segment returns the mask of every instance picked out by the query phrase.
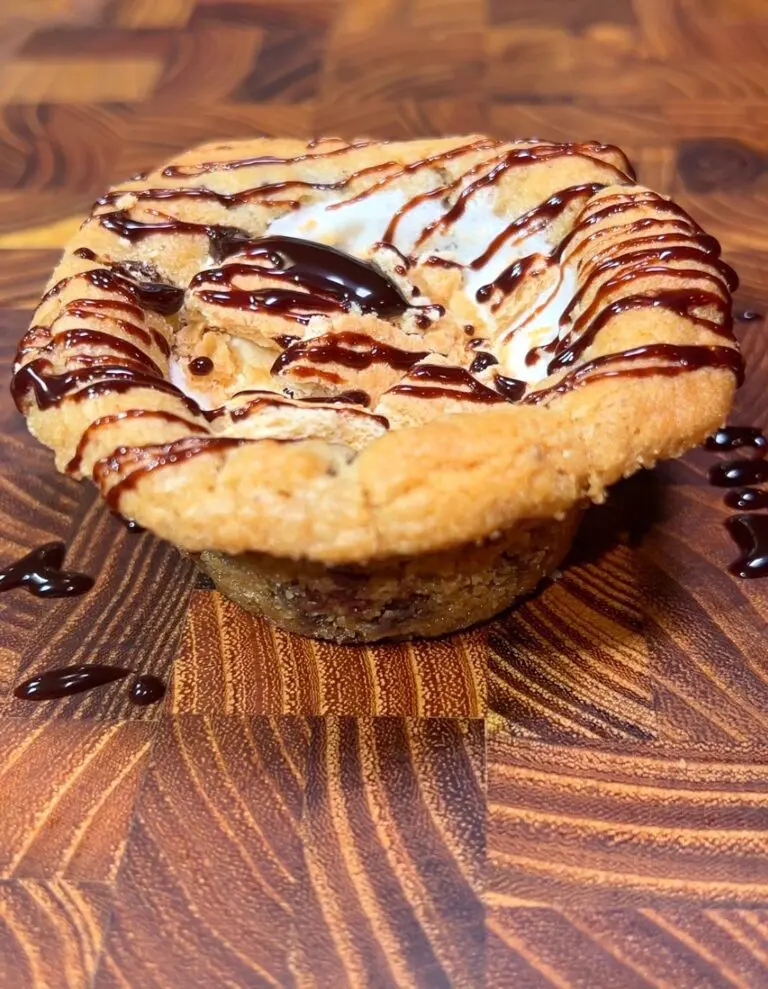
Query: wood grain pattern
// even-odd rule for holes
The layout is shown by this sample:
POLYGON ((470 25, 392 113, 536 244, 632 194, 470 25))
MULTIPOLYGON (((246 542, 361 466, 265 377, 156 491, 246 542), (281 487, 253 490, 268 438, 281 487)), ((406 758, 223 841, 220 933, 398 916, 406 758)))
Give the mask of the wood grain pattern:
POLYGON ((173 670, 172 695, 169 702, 173 713, 191 713, 333 715, 372 715, 480 717, 485 711, 485 635, 479 631, 450 636, 436 643, 415 642, 368 647, 343 647, 289 635, 264 620, 248 614, 214 591, 195 591, 173 670))
POLYGON ((482 986, 484 957, 483 910, 478 896, 484 849, 484 822, 482 721, 328 718, 315 722, 307 772, 305 856, 315 911, 301 933, 297 961, 301 984, 320 987, 328 985, 398 987, 482 986))
POLYGON ((0 722, 0 776, 4 809, 0 819, 0 878, 66 879, 110 882, 116 879, 139 782, 149 751, 150 732, 142 725, 115 722, 107 725, 94 721, 72 723, 48 722, 33 726, 17 718, 3 718, 0 722))
POLYGON ((647 644, 642 629, 643 615, 637 605, 640 594, 637 559, 631 550, 622 546, 602 555, 598 564, 570 567, 562 577, 507 618, 496 622, 488 634, 489 709, 511 723, 511 730, 522 736, 548 738, 573 735, 589 738, 645 739, 654 737, 656 720, 647 644))
MULTIPOLYGON (((252 986, 443 986, 527 989, 760 989, 768 983, 768 776, 765 582, 736 582, 724 570, 734 551, 722 525, 727 512, 705 476, 716 456, 699 451, 620 486, 607 506, 592 512, 561 578, 490 626, 433 643, 344 649, 287 636, 221 600, 178 553, 147 536, 129 536, 83 486, 54 473, 50 454, 29 437, 4 388, 0 390, 0 566, 47 539, 65 539, 73 563, 98 577, 95 591, 78 600, 43 603, 18 590, 0 598, 0 989, 252 986), (11 694, 21 677, 50 665, 91 660, 123 663, 169 679, 166 703, 138 710, 119 683, 65 702, 26 706, 11 694)), ((0 10, 0 361, 5 369, 64 241, 105 187, 195 144, 254 135, 403 138, 477 131, 620 143, 637 163, 641 180, 671 194, 717 237, 742 278, 736 306, 767 312, 768 106, 768 6, 760 0, 40 0, 0 10)), ((757 321, 738 327, 749 369, 732 421, 768 426, 768 324, 757 321)))
POLYGON ((553 986, 594 985, 595 973, 599 973, 600 985, 634 989, 644 989, 648 986, 673 986, 677 989, 720 989, 724 986, 752 989, 763 984, 767 959, 765 915, 763 911, 662 908, 562 911, 535 905, 522 904, 500 912, 489 924, 488 975, 491 985, 524 989, 548 989, 553 986))
POLYGON ((99 957, 104 927, 112 900, 111 892, 104 884, 21 880, 13 882, 0 882, 0 985, 11 987, 44 987, 48 989, 84 989, 91 985, 99 957))
POLYGON ((156 738, 152 762, 143 787, 120 879, 100 976, 95 986, 137 985, 167 989, 197 985, 291 985, 289 947, 295 897, 303 863, 299 827, 308 740, 307 724, 299 719, 241 719, 186 716, 164 721, 156 738))
POLYGON ((500 732, 490 739, 488 758, 488 904, 503 906, 517 898, 567 905, 582 895, 595 905, 620 907, 670 901, 703 905, 761 906, 768 896, 768 764, 747 755, 713 749, 600 748, 547 745, 511 737, 500 732))

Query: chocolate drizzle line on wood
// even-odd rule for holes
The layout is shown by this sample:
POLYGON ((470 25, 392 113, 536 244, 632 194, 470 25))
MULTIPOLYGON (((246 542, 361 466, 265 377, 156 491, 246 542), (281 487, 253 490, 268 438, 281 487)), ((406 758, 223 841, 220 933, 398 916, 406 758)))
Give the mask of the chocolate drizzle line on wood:
POLYGON ((741 551, 741 556, 729 566, 730 572, 739 577, 748 579, 768 576, 768 515, 735 515, 726 520, 726 526, 730 535, 741 551))
POLYGON ((63 698, 111 683, 128 675, 128 669, 114 666, 84 664, 80 665, 50 670, 32 677, 15 688, 14 694, 17 698, 25 700, 42 701, 63 698))
MULTIPOLYGON (((709 472, 709 482, 715 486, 738 488, 727 493, 724 500, 727 507, 750 511, 768 507, 768 490, 741 486, 768 482, 768 439, 759 428, 746 426, 726 426, 716 431, 704 444, 706 449, 713 452, 727 452, 748 447, 757 451, 753 459, 736 459, 713 466, 709 472)), ((768 515, 741 515, 730 516, 725 523, 727 531, 741 551, 741 556, 729 566, 729 572, 741 578, 747 579, 768 576, 768 515)))
POLYGON ((81 573, 62 569, 66 552, 66 548, 63 542, 50 542, 31 551, 14 563, 7 566, 0 570, 0 592, 23 588, 35 597, 46 598, 54 598, 78 596, 91 589, 94 582, 91 577, 81 573))
MULTIPOLYGON (((74 666, 52 669, 28 678, 14 689, 14 696, 20 700, 37 701, 57 700, 104 686, 127 677, 130 671, 124 667, 96 664, 81 664, 74 666)), ((146 706, 158 702, 165 696, 166 688, 162 680, 151 674, 145 674, 137 677, 130 686, 128 696, 131 703, 140 706, 146 706)))

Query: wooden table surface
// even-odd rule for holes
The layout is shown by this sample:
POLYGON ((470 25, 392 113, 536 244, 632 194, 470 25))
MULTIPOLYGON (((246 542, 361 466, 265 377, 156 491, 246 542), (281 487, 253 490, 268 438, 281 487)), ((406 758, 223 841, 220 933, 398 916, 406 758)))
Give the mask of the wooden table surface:
MULTIPOLYGON (((76 600, 45 603, 19 591, 0 597, 0 986, 4 989, 251 987, 478 987, 618 989, 768 987, 768 582, 734 580, 724 569, 735 553, 721 524, 728 511, 705 477, 714 455, 700 452, 622 485, 608 507, 594 512, 564 578, 490 627, 435 643, 346 649, 293 638, 239 611, 202 583, 176 551, 148 536, 128 535, 86 488, 55 473, 50 455, 28 437, 4 387, 0 401, 0 563, 48 539, 64 538, 75 566, 98 576, 94 591, 76 600), (12 698, 12 686, 35 671, 81 661, 122 663, 169 679, 165 705, 131 708, 119 683, 64 702, 28 704, 12 698)), ((719 238, 743 279, 737 304, 763 312, 768 304, 768 3, 764 0, 249 0, 5 0, 0 44, 0 345, 6 366, 61 246, 96 196, 111 183, 199 141, 254 134, 407 137, 485 130, 502 137, 598 138, 627 148, 646 183, 674 196, 719 238)), ((757 320, 739 328, 750 367, 734 421, 765 424, 768 418, 768 326, 757 320)))

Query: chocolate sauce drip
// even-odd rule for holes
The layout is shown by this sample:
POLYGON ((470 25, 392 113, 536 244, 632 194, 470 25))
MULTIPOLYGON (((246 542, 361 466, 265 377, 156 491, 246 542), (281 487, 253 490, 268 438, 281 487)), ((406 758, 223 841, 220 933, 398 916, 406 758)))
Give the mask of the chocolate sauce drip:
MULTIPOLYGON (((144 313, 140 305, 120 300, 98 298, 100 299, 80 299, 71 301, 63 306, 60 315, 68 314, 81 318, 114 319, 113 313, 118 312, 143 321, 144 313)), ((119 324, 128 331, 139 335, 144 342, 149 343, 151 338, 141 325, 120 319, 119 324)))
POLYGON ((759 428, 743 426, 727 426, 718 430, 706 440, 704 445, 707 450, 716 452, 729 451, 746 447, 761 451, 761 456, 768 454, 768 439, 759 428))
POLYGON ((300 208, 300 201, 272 198, 273 194, 293 189, 302 190, 335 191, 346 188, 354 181, 371 172, 377 172, 396 163, 392 162, 379 164, 362 169, 334 182, 315 182, 295 179, 267 183, 230 193, 222 193, 205 186, 155 188, 139 190, 118 189, 107 193, 97 202, 97 206, 114 206, 123 196, 130 196, 139 201, 170 201, 180 199, 195 199, 213 202, 228 209, 245 204, 253 200, 263 200, 265 205, 286 207, 290 209, 300 208))
POLYGON ((556 355, 548 366, 548 373, 552 373, 575 362, 592 343, 601 329, 609 323, 614 317, 629 311, 653 308, 666 310, 723 336, 731 336, 730 313, 727 297, 699 289, 664 289, 651 294, 629 296, 611 302, 593 317, 593 313, 599 306, 606 286, 603 286, 590 307, 576 320, 571 332, 558 341, 556 355), (725 321, 723 325, 696 315, 695 310, 701 307, 713 307, 721 313, 725 321))
POLYGON ((0 570, 0 592, 24 587, 33 596, 46 598, 78 596, 90 590, 94 582, 91 577, 77 572, 62 570, 66 549, 63 542, 51 542, 36 548, 16 562, 0 570))
POLYGON ((743 554, 729 566, 729 572, 738 577, 748 579, 768 576, 768 516, 735 515, 727 519, 725 525, 730 535, 743 554))
POLYGON ((85 345, 112 352, 105 354, 100 353, 98 357, 87 355, 78 355, 78 359, 85 363, 102 361, 113 363, 115 353, 126 359, 131 366, 139 365, 149 373, 162 378, 164 373, 155 362, 143 351, 126 340, 105 332, 85 328, 65 331, 54 336, 43 352, 48 352, 55 347, 67 349, 85 345))
POLYGON ((101 429, 113 424, 127 419, 144 418, 152 418, 161 420, 165 422, 176 423, 193 432, 206 433, 207 429, 203 426, 189 421, 178 415, 162 410, 131 409, 108 415, 100 418, 91 423, 82 434, 74 455, 71 461, 66 465, 66 472, 71 473, 79 471, 87 445, 96 433, 101 429))
POLYGON ((313 404, 317 403, 330 404, 344 404, 359 405, 366 408, 370 406, 371 402, 371 398, 369 394, 362 390, 353 389, 344 391, 332 396, 314 396, 302 397, 299 401, 306 404, 313 404))
MULTIPOLYGON (((427 168, 474 152, 498 147, 503 142, 487 139, 482 139, 408 163, 378 181, 351 198, 340 203, 331 204, 330 209, 338 209, 360 201, 388 184, 423 168, 427 168)), ((416 196, 395 213, 383 237, 384 242, 392 242, 394 230, 400 218, 410 208, 427 199, 441 195, 446 191, 446 187, 441 187, 416 196)), ((452 187, 457 183, 451 183, 452 187)))
POLYGON ((111 264, 111 268, 117 275, 125 277, 132 283, 132 288, 141 306, 162 315, 173 315, 181 309, 184 299, 184 290, 162 280, 159 272, 156 267, 148 262, 136 260, 125 260, 111 264))
POLYGON ((273 340, 281 349, 285 349, 292 345, 302 338, 298 336, 289 334, 282 334, 274 337, 273 340))
POLYGON ((619 224, 604 228, 589 235, 573 250, 576 255, 592 238, 618 233, 620 229, 629 232, 638 232, 654 226, 668 226, 675 221, 689 235, 699 235, 707 237, 693 218, 679 205, 656 194, 648 192, 640 195, 634 194, 618 193, 600 200, 601 208, 580 221, 563 239, 553 253, 552 258, 559 263, 574 240, 586 229, 605 219, 627 212, 654 207, 658 213, 666 216, 657 218, 647 217, 623 225, 619 224))
POLYGON ((745 460, 735 460, 716 465, 710 469, 708 477, 711 484, 721 487, 739 487, 745 485, 764 483, 768 480, 768 461, 761 459, 747 459, 745 460))
POLYGON ((739 384, 743 379, 743 361, 737 349, 729 347, 694 345, 650 344, 613 354, 604 355, 585 362, 566 375, 554 385, 528 393, 522 401, 531 404, 536 404, 555 394, 563 394, 590 382, 604 378, 662 376, 675 376, 681 373, 706 368, 730 370, 736 377, 739 384), (630 365, 642 360, 662 360, 667 363, 614 368, 615 364, 630 365))
POLYGON ((132 534, 139 534, 143 533, 147 530, 134 520, 127 518, 119 513, 114 511, 109 513, 115 518, 132 534))
POLYGON ((748 487, 727 492, 724 502, 728 507, 743 511, 747 511, 768 508, 768 491, 748 487))
POLYGON ((40 701, 63 698, 105 685, 127 676, 129 670, 119 667, 93 664, 80 665, 54 669, 32 677, 14 689, 14 694, 18 699, 40 701))
POLYGON ((505 376, 497 373, 494 379, 494 384, 496 388, 504 397, 508 402, 519 402, 525 393, 527 385, 524 381, 505 376))
POLYGON ((627 173, 608 162, 598 159, 587 153, 588 150, 601 150, 605 147, 570 144, 559 145, 541 145, 525 148, 516 148, 502 154, 500 159, 496 165, 464 188, 451 208, 441 217, 425 228, 418 241, 426 240, 435 230, 448 228, 464 215, 470 199, 479 191, 498 182, 509 169, 566 156, 576 156, 590 158, 596 161, 624 182, 631 178, 627 173))
POLYGON ((469 370, 474 374, 480 373, 488 367, 499 364, 498 359, 491 353, 484 351, 479 351, 471 363, 469 370))
POLYGON ((129 699, 131 703, 140 706, 145 706, 159 702, 165 696, 166 690, 166 686, 160 678, 151 674, 145 674, 136 678, 131 685, 129 692, 129 699))
MULTIPOLYGON (((86 280, 94 287, 121 295, 131 303, 163 315, 171 315, 179 311, 184 302, 184 293, 182 289, 162 282, 139 282, 123 272, 120 264, 116 264, 111 268, 97 268, 67 276, 47 291, 40 302, 43 303, 52 297, 58 295, 63 287, 72 280, 81 278, 86 280)), ((127 263, 123 263, 122 268, 126 270, 127 263)))
MULTIPOLYGON (((97 206, 114 206, 123 196, 131 196, 137 201, 169 201, 181 199, 199 199, 216 203, 228 209, 245 204, 254 199, 261 199, 276 191, 281 191, 292 186, 300 186, 319 189, 334 188, 335 184, 319 184, 297 181, 285 181, 251 188, 231 193, 222 193, 204 186, 168 188, 153 188, 141 190, 132 190, 118 189, 107 193, 97 201, 97 206)), ((298 208, 300 204, 296 201, 268 199, 270 205, 280 204, 292 208, 298 208)))
POLYGON ((245 263, 234 263, 218 269, 199 272, 191 281, 193 287, 203 284, 231 284, 233 277, 261 275, 274 279, 292 282, 311 291, 302 293, 271 287, 257 290, 231 289, 224 292, 203 291, 199 295, 204 301, 233 308, 272 312, 305 323, 316 313, 348 311, 353 303, 366 312, 373 312, 380 316, 400 315, 410 307, 395 284, 373 265, 326 245, 289 237, 269 237, 251 241, 245 250, 250 258, 263 258, 271 266, 265 268, 245 263), (308 309, 316 312, 307 314, 308 309))
POLYGON ((434 321, 445 315, 445 308, 439 304, 428 304, 426 305, 413 307, 411 311, 415 313, 415 322, 418 328, 423 329, 428 329, 434 321))
POLYGON ((353 303, 360 307, 363 312, 373 312, 380 316, 401 315, 410 306, 395 284, 375 266, 329 246, 296 238, 275 236, 255 241, 249 255, 276 258, 278 262, 275 266, 288 279, 303 287, 308 287, 336 300, 346 307, 353 303))
POLYGON ((375 340, 365 334, 349 331, 331 334, 296 343, 283 352, 276 360, 270 370, 273 375, 279 374, 288 366, 298 361, 306 360, 313 364, 334 364, 359 370, 365 369, 376 363, 386 364, 396 370, 407 370, 419 361, 428 356, 428 352, 416 351, 407 351, 375 340))
POLYGON ((411 369, 407 381, 392 388, 389 394, 403 394, 421 398, 430 398, 443 397, 459 401, 467 401, 484 404, 494 404, 504 402, 505 397, 480 383, 466 368, 429 364, 424 364, 411 369), (456 386, 455 388, 444 387, 449 385, 456 386), (411 384, 412 380, 420 383, 411 384))
MULTIPOLYGON (((691 261, 713 267, 730 291, 734 291, 736 275, 732 268, 716 257, 692 245, 679 245, 638 251, 634 250, 607 258, 593 266, 561 316, 561 326, 571 321, 571 315, 600 276, 617 268, 627 269, 624 273, 608 280, 599 288, 589 312, 594 311, 601 298, 618 285, 654 275, 662 275, 667 278, 694 279, 705 279, 717 281, 710 273, 687 268, 681 269, 669 267, 669 262, 691 261)), ((725 299, 722 311, 727 311, 725 299)))
POLYGON ((82 259, 92 261, 97 261, 97 255, 90 249, 86 247, 82 247, 77 249, 72 253, 76 256, 82 259))
POLYGON ((436 267, 446 269, 462 269, 466 266, 459 262, 448 258, 432 255, 423 260, 423 264, 429 267, 436 267))
POLYGON ((348 392, 335 396, 314 396, 309 398, 293 399, 267 391, 261 392, 243 392, 239 395, 254 394, 254 399, 236 408, 228 410, 233 422, 247 418, 256 410, 261 407, 288 406, 299 409, 304 404, 341 405, 340 409, 333 409, 338 415, 349 414, 359 416, 365 416, 376 421, 386 429, 390 427, 389 421, 385 416, 377 415, 362 408, 350 407, 370 404, 370 397, 364 392, 348 392), (350 402, 349 396, 366 399, 363 401, 350 402))
POLYGON ((480 303, 486 302, 496 291, 500 291, 504 296, 511 294, 524 279, 538 266, 545 266, 541 268, 542 272, 547 264, 540 254, 532 254, 516 261, 499 274, 492 282, 479 288, 476 293, 476 300, 480 303))
POLYGON ((191 373, 196 376, 205 376, 209 374, 213 371, 214 365, 213 361, 207 356, 200 356, 193 359, 189 362, 189 369, 191 373))
POLYGON ((308 324, 312 318, 319 315, 343 311, 343 307, 335 300, 314 294, 275 288, 248 290, 239 289, 219 290, 204 290, 199 293, 200 301, 223 307, 275 315, 302 325, 308 324))
POLYGON ((590 183, 570 187, 554 194, 542 203, 511 222, 503 231, 494 238, 484 252, 471 262, 470 267, 475 270, 482 268, 493 258, 503 244, 512 238, 531 235, 554 221, 573 203, 582 199, 588 199, 605 186, 599 183, 590 183))
POLYGON ((66 398, 77 401, 110 392, 124 392, 135 387, 147 388, 164 392, 179 398, 193 413, 200 414, 200 410, 196 403, 170 382, 147 370, 141 370, 123 365, 102 365, 79 368, 58 374, 49 372, 50 364, 45 358, 39 358, 24 365, 14 374, 11 384, 11 393, 18 410, 24 412, 24 401, 29 392, 33 392, 38 407, 44 410, 58 404, 66 398))
POLYGON ((101 214, 97 217, 100 223, 104 228, 133 243, 138 242, 152 235, 167 235, 186 234, 203 235, 208 238, 211 257, 218 263, 251 241, 251 236, 242 229, 228 226, 211 224, 201 224, 170 217, 152 221, 144 221, 133 218, 128 210, 118 210, 113 212, 101 214))
POLYGON ((748 323, 763 320, 765 315, 756 311, 746 309, 748 310, 740 310, 735 312, 734 316, 737 321, 741 323, 748 323))
POLYGON ((164 168, 161 174, 165 177, 171 178, 178 177, 188 177, 218 171, 225 171, 264 165, 277 165, 292 164, 304 161, 333 157, 344 153, 384 142, 366 140, 351 143, 329 151, 312 154, 303 154, 292 157, 280 157, 269 155, 264 155, 226 161, 209 161, 191 165, 171 165, 164 168))
MULTIPOLYGON (((155 470, 174 464, 186 462, 204 453, 219 452, 241 446, 251 441, 245 439, 229 437, 195 436, 188 436, 161 446, 132 448, 121 447, 112 455, 98 462, 94 469, 94 478, 98 484, 102 485, 110 474, 120 473, 124 467, 129 466, 129 474, 112 486, 104 496, 108 507, 114 511, 119 511, 119 502, 125 491, 134 489, 139 480, 155 470)), ((291 442, 288 440, 272 440, 272 442, 291 442)))

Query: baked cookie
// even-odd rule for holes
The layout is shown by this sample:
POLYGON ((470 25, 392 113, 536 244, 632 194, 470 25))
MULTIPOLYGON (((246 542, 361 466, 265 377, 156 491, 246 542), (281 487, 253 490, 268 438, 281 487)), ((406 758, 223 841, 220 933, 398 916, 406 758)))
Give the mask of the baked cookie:
POLYGON ((601 500, 612 482, 700 443, 727 415, 742 366, 730 323, 735 274, 720 258, 719 246, 677 205, 636 183, 630 163, 615 146, 467 137, 402 142, 265 139, 200 147, 105 194, 67 248, 18 350, 12 392, 34 435, 55 451, 58 469, 94 480, 110 507, 194 555, 224 593, 294 632, 342 641, 439 634, 488 618, 533 587, 563 559, 585 503, 601 500))

